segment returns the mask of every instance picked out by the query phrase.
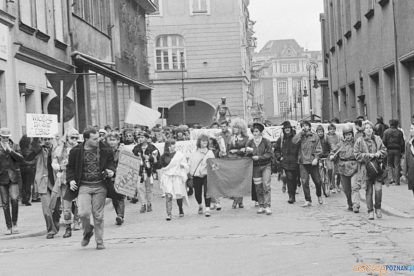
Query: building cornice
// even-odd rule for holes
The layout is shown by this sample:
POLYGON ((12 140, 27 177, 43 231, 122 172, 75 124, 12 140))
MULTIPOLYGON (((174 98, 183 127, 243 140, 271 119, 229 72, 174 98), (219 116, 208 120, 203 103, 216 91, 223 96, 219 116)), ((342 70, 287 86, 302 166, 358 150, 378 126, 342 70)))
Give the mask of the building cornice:
MULTIPOLYGON (((203 82, 201 83, 220 82, 234 82, 247 81, 249 84, 250 82, 247 77, 243 77, 239 76, 240 77, 215 77, 207 78, 209 77, 201 78, 185 78, 184 81, 186 83, 198 83, 203 82)), ((155 79, 151 80, 153 84, 181 84, 183 80, 179 79, 155 79)))
POLYGON ((12 27, 15 23, 16 18, 12 15, 2 10, 0 10, 0 23, 4 24, 10 27, 12 27))

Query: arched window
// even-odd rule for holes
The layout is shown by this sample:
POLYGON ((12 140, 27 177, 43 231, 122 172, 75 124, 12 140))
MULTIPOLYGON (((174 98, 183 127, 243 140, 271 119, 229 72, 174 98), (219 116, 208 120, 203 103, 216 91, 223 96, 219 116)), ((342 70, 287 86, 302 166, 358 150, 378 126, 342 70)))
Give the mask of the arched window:
POLYGON ((162 35, 156 38, 156 70, 180 70, 183 66, 185 69, 185 53, 184 40, 182 36, 178 35, 162 35))

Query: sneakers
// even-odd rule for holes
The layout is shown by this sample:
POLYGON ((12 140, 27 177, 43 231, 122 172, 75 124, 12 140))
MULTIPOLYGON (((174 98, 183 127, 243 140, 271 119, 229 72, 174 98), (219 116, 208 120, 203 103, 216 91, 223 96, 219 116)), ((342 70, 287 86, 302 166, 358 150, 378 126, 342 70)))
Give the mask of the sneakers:
POLYGON ((375 210, 376 214, 376 215, 378 219, 382 218, 382 213, 381 209, 377 209, 375 210))
POLYGON ((255 207, 259 207, 259 205, 258 201, 255 201, 255 207))
POLYGON ((22 204, 26 206, 31 206, 32 204, 28 201, 22 201, 22 204))
POLYGON ((54 234, 50 233, 48 233, 46 237, 46 239, 53 239, 54 238, 54 234))
POLYGON ((81 229, 81 227, 79 219, 74 219, 73 228, 74 231, 77 231, 81 229))
POLYGON ((263 207, 259 207, 258 211, 257 209, 257 214, 264 214, 265 213, 265 209, 263 207))
POLYGON ((212 210, 216 210, 216 204, 211 203, 210 209, 212 210))
POLYGON ((138 201, 138 199, 134 197, 134 198, 131 199, 131 203, 134 204, 136 204, 138 201))
POLYGON ((374 212, 372 211, 368 213, 368 219, 370 220, 374 220, 374 212))
POLYGON ((222 209, 221 204, 220 203, 216 203, 216 210, 219 211, 222 209))
POLYGON ((5 230, 5 235, 11 235, 12 233, 12 228, 7 228, 6 232, 5 230))
POLYGON ((359 208, 361 208, 357 205, 354 205, 353 208, 353 212, 355 213, 359 213, 359 208))
POLYGON ((201 214, 199 215, 203 214, 203 207, 201 206, 199 206, 198 210, 198 214, 201 214))
POLYGON ((172 215, 171 214, 167 214, 166 220, 169 221, 171 221, 172 217, 172 215))
POLYGON ((210 217, 210 208, 208 207, 206 207, 205 214, 206 217, 210 217))
POLYGON ((185 212, 181 211, 180 210, 179 217, 184 217, 184 213, 185 212))
POLYGON ((84 234, 83 238, 81 242, 81 246, 87 246, 89 244, 90 240, 94 233, 94 226, 90 226, 91 230, 88 233, 84 234))
POLYGON ((266 207, 265 210, 266 215, 271 215, 272 213, 271 208, 270 207, 266 207))
POLYGON ((145 213, 147 209, 146 205, 144 204, 141 206, 140 213, 145 213))
POLYGON ((318 202, 319 204, 323 204, 323 200, 322 197, 318 197, 318 202))
POLYGON ((239 205, 239 208, 244 208, 244 206, 243 202, 241 202, 237 205, 239 205))
POLYGON ((301 206, 304 207, 308 207, 312 206, 311 202, 309 201, 305 201, 305 203, 301 206))
POLYGON ((121 216, 117 216, 116 219, 116 225, 122 225, 124 221, 124 220, 121 216))
POLYGON ((97 250, 101 250, 105 249, 105 247, 103 243, 98 243, 96 247, 97 250))
POLYGON ((147 212, 152 212, 152 207, 151 203, 148 203, 147 206, 147 212))
POLYGON ((11 230, 12 234, 19 234, 19 231, 17 225, 14 225, 11 230))

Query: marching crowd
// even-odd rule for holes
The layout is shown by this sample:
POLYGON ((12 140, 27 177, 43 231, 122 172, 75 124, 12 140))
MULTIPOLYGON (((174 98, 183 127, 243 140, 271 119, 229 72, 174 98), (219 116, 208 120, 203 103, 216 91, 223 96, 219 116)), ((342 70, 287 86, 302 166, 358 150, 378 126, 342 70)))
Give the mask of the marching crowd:
MULTIPOLYGON (((253 159, 252 198, 258 208, 256 213, 271 215, 271 173, 278 173, 288 194, 288 203, 295 204, 298 187, 302 186, 305 200, 303 207, 313 206, 309 182, 311 176, 315 186, 318 203, 323 205, 320 169, 321 163, 326 165, 329 185, 332 192, 344 191, 349 210, 358 213, 360 208, 360 190, 365 189, 368 219, 381 218, 382 184, 400 185, 400 178, 408 183, 409 189, 414 191, 414 119, 413 115, 411 133, 406 137, 407 143, 397 120, 390 120, 390 128, 379 117, 376 125, 360 117, 353 123, 342 126, 342 136, 338 136, 335 123, 330 123, 327 134, 322 126, 318 126, 315 133, 309 121, 301 121, 301 130, 297 132, 289 121, 283 122, 281 137, 274 143, 263 137, 264 125, 256 122, 250 127, 254 138, 249 138, 247 125, 243 119, 235 118, 232 122, 222 121, 213 124, 210 128, 221 128, 221 133, 216 136, 199 135, 195 150, 188 159, 182 152, 176 150, 176 142, 190 139, 189 127, 144 129, 136 128, 117 130, 108 126, 103 129, 87 127, 81 136, 76 129, 69 129, 61 138, 30 138, 24 135, 18 143, 11 141, 9 128, 0 128, 0 194, 8 235, 18 233, 18 216, 19 200, 28 207, 34 202, 41 202, 48 238, 53 238, 58 232, 62 212, 65 225, 64 239, 71 237, 73 230, 84 230, 81 246, 87 246, 94 233, 98 249, 104 249, 103 236, 103 223, 106 197, 111 198, 116 214, 116 225, 124 224, 125 201, 141 204, 140 213, 152 212, 154 182, 158 180, 166 201, 166 221, 172 220, 173 199, 177 204, 180 217, 184 216, 183 205, 188 203, 188 197, 193 194, 198 204, 198 213, 209 218, 212 209, 221 210, 220 198, 209 198, 207 191, 207 160, 213 158, 249 158, 253 159), (116 192, 114 184, 120 153, 123 147, 132 145, 132 153, 140 160, 139 179, 134 197, 128 198, 116 192), (154 143, 164 143, 165 147, 162 156, 154 143), (92 214, 93 224, 90 219, 92 214)), ((243 197, 232 197, 232 208, 244 208, 243 197)))

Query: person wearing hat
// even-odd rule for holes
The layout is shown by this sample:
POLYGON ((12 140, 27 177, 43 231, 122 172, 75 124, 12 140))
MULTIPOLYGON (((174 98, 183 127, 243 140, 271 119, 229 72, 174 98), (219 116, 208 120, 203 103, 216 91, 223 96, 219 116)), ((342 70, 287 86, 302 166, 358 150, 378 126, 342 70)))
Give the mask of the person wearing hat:
MULTIPOLYGON (((52 161, 51 165, 54 171, 55 181, 53 192, 57 193, 59 197, 63 197, 68 189, 66 178, 66 167, 68 163, 69 155, 72 148, 78 145, 79 137, 79 132, 73 128, 68 130, 63 137, 63 141, 52 153, 52 161)), ((75 201, 62 200, 63 206, 63 212, 64 222, 66 227, 65 232, 62 238, 68 238, 72 236, 72 210, 73 210, 74 219, 73 217, 74 228, 73 230, 80 230, 80 220, 78 214, 78 210, 77 205, 75 201)))
POLYGON ((321 195, 322 194, 321 187, 322 182, 320 176, 318 164, 319 164, 319 159, 322 152, 322 148, 321 144, 320 139, 317 134, 311 131, 311 125, 309 121, 304 121, 302 124, 303 127, 301 131, 295 135, 292 141, 299 146, 299 160, 298 158, 300 172, 300 176, 304 193, 305 198, 305 202, 303 207, 310 207, 312 202, 309 185, 309 176, 311 176, 316 188, 316 192, 318 199, 319 204, 323 203, 321 195))
POLYGON ((133 152, 134 154, 142 159, 142 164, 140 170, 141 181, 138 184, 138 196, 141 206, 140 213, 151 212, 152 210, 153 189, 153 185, 154 181, 153 174, 156 173, 157 164, 160 159, 160 155, 158 149, 151 143, 149 139, 150 137, 147 133, 143 133, 140 137, 140 143, 134 147, 133 152))
POLYGON ((358 164, 354 152, 354 146, 355 142, 354 135, 354 129, 351 124, 347 124, 343 127, 342 131, 344 139, 342 140, 331 150, 329 158, 332 161, 337 160, 338 164, 338 173, 340 174, 342 186, 347 200, 348 210, 358 213, 360 206, 359 191, 356 180, 358 169, 358 164))
POLYGON ((299 178, 298 152, 298 146, 292 142, 292 140, 296 133, 288 120, 282 123, 282 134, 277 141, 275 147, 275 154, 276 158, 280 163, 283 170, 286 176, 287 187, 289 199, 288 198, 288 203, 292 204, 296 201, 295 199, 297 183, 299 178))
POLYGON ((259 205, 258 214, 262 214, 266 213, 268 215, 272 215, 271 206, 271 160, 273 155, 271 142, 267 139, 262 136, 262 132, 264 131, 264 125, 260 123, 254 123, 252 129, 253 137, 254 138, 247 142, 246 147, 247 155, 252 157, 253 161, 253 179, 255 186, 259 205))
POLYGON ((107 131, 104 129, 99 129, 99 134, 100 140, 104 140, 105 136, 107 135, 107 131))
POLYGON ((18 233, 17 223, 18 221, 18 203, 19 189, 18 184, 19 162, 23 162, 23 157, 20 153, 18 146, 10 142, 11 132, 8 128, 4 127, 0 129, 0 194, 2 202, 6 225, 7 228, 6 235, 14 234, 18 233), (11 210, 9 209, 11 204, 11 210))

